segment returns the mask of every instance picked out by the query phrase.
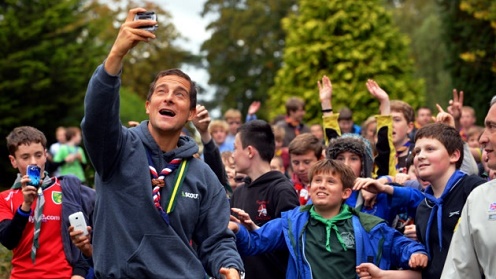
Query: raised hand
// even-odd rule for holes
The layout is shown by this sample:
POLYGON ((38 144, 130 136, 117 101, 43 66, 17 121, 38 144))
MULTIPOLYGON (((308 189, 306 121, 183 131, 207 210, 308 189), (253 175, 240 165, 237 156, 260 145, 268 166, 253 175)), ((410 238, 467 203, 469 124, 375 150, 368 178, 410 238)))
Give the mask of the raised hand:
POLYGON ((386 115, 390 114, 390 103, 389 96, 374 80, 370 79, 365 83, 370 94, 374 96, 380 103, 380 110, 382 115, 386 115))
POLYGON ((261 104, 259 101, 253 101, 250 105, 248 109, 248 113, 249 115, 253 115, 257 113, 260 108, 261 104))
POLYGON ((319 95, 321 102, 326 101, 331 101, 332 99, 332 85, 330 80, 325 74, 322 79, 322 81, 318 81, 319 95))
POLYGON ((193 119, 192 122, 193 124, 200 134, 203 143, 207 143, 211 140, 211 136, 208 131, 208 128, 211 121, 208 110, 203 106, 201 105, 197 105, 196 108, 196 115, 193 119))
POLYGON ((142 26, 157 25, 157 21, 147 20, 140 20, 134 21, 134 18, 137 13, 147 11, 143 8, 136 8, 130 10, 125 21, 121 26, 118 34, 105 63, 105 70, 111 75, 116 75, 120 72, 122 65, 122 60, 129 51, 141 41, 148 41, 151 39, 155 39, 156 37, 153 33, 139 28, 142 26))
POLYGON ((464 92, 462 91, 458 92, 457 89, 453 89, 453 97, 454 98, 449 101, 449 105, 447 109, 450 114, 454 117, 455 121, 458 121, 461 117, 461 111, 463 106, 464 92))
POLYGON ((438 104, 436 104, 437 110, 438 108, 438 113, 436 117, 436 122, 445 124, 456 128, 455 125, 455 121, 454 116, 450 113, 445 112, 443 108, 438 104))

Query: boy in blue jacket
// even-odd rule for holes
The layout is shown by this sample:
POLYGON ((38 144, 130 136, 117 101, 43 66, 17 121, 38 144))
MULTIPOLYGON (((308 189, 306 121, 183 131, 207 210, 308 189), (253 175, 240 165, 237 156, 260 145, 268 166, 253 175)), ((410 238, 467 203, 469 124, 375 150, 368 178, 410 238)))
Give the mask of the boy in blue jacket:
MULTIPOLYGON (((241 255, 253 255, 279 249, 288 249, 290 254, 288 262, 287 278, 329 278, 330 274, 334 278, 356 278, 356 266, 362 263, 369 262, 374 263, 383 269, 389 269, 391 265, 406 268, 422 268, 427 265, 428 257, 424 246, 403 236, 397 231, 386 224, 384 220, 371 215, 358 212, 344 203, 351 194, 356 177, 351 169, 340 162, 332 160, 322 160, 315 164, 309 172, 310 184, 309 193, 313 204, 299 207, 289 211, 283 212, 281 218, 274 219, 257 229, 250 231, 236 222, 230 222, 229 226, 236 234, 236 244, 241 255)), ((251 224, 251 220, 241 217, 242 223, 251 224)))

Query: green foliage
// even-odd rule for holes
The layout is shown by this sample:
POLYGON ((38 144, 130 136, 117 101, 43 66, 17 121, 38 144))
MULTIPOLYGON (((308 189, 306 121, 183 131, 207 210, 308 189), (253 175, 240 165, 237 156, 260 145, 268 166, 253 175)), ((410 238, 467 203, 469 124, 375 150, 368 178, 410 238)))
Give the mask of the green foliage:
POLYGON ((11 262, 12 256, 12 252, 6 248, 2 245, 0 245, 0 279, 6 279, 10 278, 11 262))
POLYGON ((306 121, 317 120, 321 116, 317 82, 324 75, 328 75, 333 85, 333 109, 338 110, 344 106, 350 107, 354 112, 355 121, 359 123, 372 114, 378 113, 378 102, 370 96, 365 85, 367 79, 375 79, 389 94, 391 99, 401 99, 415 106, 423 102, 424 87, 422 81, 412 79, 413 63, 408 56, 408 40, 393 26, 390 14, 381 5, 381 1, 345 1, 301 0, 298 11, 283 20, 283 26, 287 33, 283 67, 278 71, 274 86, 270 90, 269 108, 273 108, 271 116, 284 113, 284 103, 290 96, 299 96, 306 100, 306 121))
POLYGON ((410 47, 412 56, 415 62, 414 72, 416 77, 421 78, 425 81, 426 92, 425 101, 425 105, 429 107, 435 112, 438 111, 434 104, 438 103, 446 107, 450 98, 452 98, 452 84, 451 77, 445 65, 448 54, 445 42, 441 39, 442 25, 439 13, 439 8, 435 1, 427 0, 403 0, 400 5, 396 4, 392 6, 393 19, 395 23, 401 31, 409 36, 411 42, 410 47))
MULTIPOLYGON (((0 95, 0 146, 5 146, 5 137, 15 126, 30 125, 44 131, 50 143, 55 141, 54 132, 57 126, 79 126, 83 115, 83 101, 88 81, 97 65, 101 63, 112 46, 119 28, 126 17, 130 7, 140 6, 157 12, 160 27, 157 31, 157 39, 147 44, 143 43, 134 48, 125 61, 123 76, 123 86, 145 97, 149 86, 155 75, 160 69, 179 67, 183 62, 198 63, 199 59, 174 45, 174 40, 181 38, 172 24, 168 13, 150 1, 116 1, 108 6, 100 3, 96 0, 65 0, 61 1, 41 0, 32 1, 24 0, 9 0, 0 2, 0 95)), ((122 112, 126 119, 142 118, 144 102, 135 100, 128 101, 124 100, 124 108, 122 112), (134 101, 139 109, 133 106, 134 101)), ((6 187, 14 179, 15 171, 6 160, 0 160, 1 176, 0 186, 6 187), (7 174, 3 174, 7 170, 11 171, 7 174)), ((0 148, 0 158, 7 158, 7 148, 0 148)), ((132 99, 131 92, 124 92, 132 99)))
POLYGON ((467 12, 473 16, 478 19, 490 21, 492 28, 496 29, 496 2, 491 0, 462 0, 460 3, 460 9, 467 12))
MULTIPOLYGON (((496 72, 494 69, 496 54, 496 32, 491 26, 490 21, 479 19, 464 11, 460 10, 460 0, 444 0, 439 2, 441 6, 441 13, 444 31, 442 37, 447 46, 449 54, 446 65, 449 70, 453 83, 453 87, 465 92, 464 104, 474 108, 478 119, 478 124, 482 124, 489 106, 489 102, 496 93, 496 72)), ((484 2, 486 6, 493 5, 493 1, 488 0, 484 2)))
POLYGON ((135 93, 131 91, 127 88, 122 88, 120 94, 120 115, 121 121, 123 125, 127 125, 128 121, 136 121, 141 122, 142 120, 149 119, 145 111, 145 98, 140 97, 135 93))
MULTIPOLYGON (((97 30, 94 25, 99 23, 84 17, 86 12, 93 7, 84 5, 82 1, 74 0, 55 1, 47 0, 30 1, 26 0, 4 0, 0 12, 0 90, 0 146, 5 146, 5 137, 15 126, 26 125, 34 126, 45 132, 49 140, 58 125, 78 125, 81 120, 84 94, 88 80, 97 64, 103 60, 104 50, 93 42, 97 30)), ((0 148, 1 170, 12 170, 7 160, 6 148, 0 148)), ((11 183, 7 179, 1 183, 11 183)))
MULTIPOLYGON (((484 21, 489 21, 492 28, 495 33, 496 31, 496 2, 489 0, 461 0, 460 3, 460 9, 470 14, 475 18, 484 21)), ((465 56, 461 58, 469 62, 473 61, 475 57, 479 56, 483 54, 480 50, 478 51, 468 52, 463 55, 465 56)), ((496 56, 492 56, 492 71, 496 73, 496 56)))
MULTIPOLYGON (((257 100, 265 104, 268 97, 267 92, 274 83, 275 74, 280 67, 282 58, 281 53, 284 46, 284 35, 280 21, 296 3, 296 0, 207 0, 204 6, 203 15, 213 14, 218 16, 206 28, 212 32, 211 38, 203 43, 201 50, 207 52, 206 59, 208 63, 207 69, 210 75, 209 84, 216 86, 216 100, 222 100, 221 107, 222 111, 231 108, 237 108, 245 114, 251 102, 257 100)), ((263 105, 258 114, 260 118, 265 118, 271 108, 263 105)))
MULTIPOLYGON (((124 61, 122 79, 122 85, 129 88, 143 98, 146 98, 149 86, 158 72, 162 70, 173 68, 179 68, 183 62, 194 65, 199 65, 200 58, 183 49, 175 44, 174 42, 182 37, 171 22, 171 17, 170 13, 151 1, 128 1, 124 7, 119 6, 111 12, 113 18, 125 18, 129 10, 136 7, 142 7, 156 12, 158 18, 159 26, 155 33, 157 38, 147 43, 140 43, 129 52, 124 61)), ((112 35, 114 39, 119 29, 114 29, 112 35)), ((115 26, 120 26, 123 21, 121 22, 116 22, 115 26)), ((123 1, 117 1, 119 4, 123 1)))

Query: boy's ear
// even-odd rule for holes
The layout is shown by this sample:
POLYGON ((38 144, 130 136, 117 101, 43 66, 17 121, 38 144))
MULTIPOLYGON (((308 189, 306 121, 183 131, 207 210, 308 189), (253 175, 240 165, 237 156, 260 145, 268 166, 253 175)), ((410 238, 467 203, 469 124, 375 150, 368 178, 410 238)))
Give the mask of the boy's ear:
POLYGON ((13 155, 9 155, 9 159, 13 168, 17 169, 18 168, 16 159, 15 158, 13 155))
POLYGON ((350 188, 346 188, 345 190, 344 188, 342 195, 342 199, 344 200, 348 199, 351 195, 352 193, 352 189, 350 188))
POLYGON ((248 157, 251 159, 256 155, 258 151, 257 150, 257 149, 250 145, 247 147, 248 153, 248 157))
POLYGON ((409 129, 408 127, 408 133, 411 133, 414 127, 414 122, 409 122, 408 125, 409 129))
POLYGON ((460 150, 455 150, 450 156, 450 164, 456 164, 456 162, 458 162, 461 156, 460 150))

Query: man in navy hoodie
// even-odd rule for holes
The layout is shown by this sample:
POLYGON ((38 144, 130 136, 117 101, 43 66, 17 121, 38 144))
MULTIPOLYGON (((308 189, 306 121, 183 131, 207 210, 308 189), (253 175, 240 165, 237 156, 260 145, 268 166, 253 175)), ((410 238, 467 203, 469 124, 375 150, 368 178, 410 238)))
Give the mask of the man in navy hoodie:
POLYGON ((224 189, 211 169, 202 161, 193 157, 198 151, 196 143, 189 137, 180 136, 183 126, 196 116, 196 92, 195 85, 188 76, 176 68, 160 72, 151 84, 145 106, 149 119, 132 128, 122 126, 119 119, 119 93, 123 58, 138 42, 156 39, 152 32, 140 28, 157 24, 154 20, 133 20, 137 13, 147 11, 141 7, 129 11, 126 21, 122 26, 111 50, 103 64, 97 68, 89 83, 85 100, 85 115, 81 125, 88 154, 96 171, 95 182, 98 196, 94 213, 93 246, 93 256, 96 278, 204 278, 206 274, 216 277, 239 278, 244 268, 235 247, 234 236, 227 228, 229 220, 229 206, 224 189))

